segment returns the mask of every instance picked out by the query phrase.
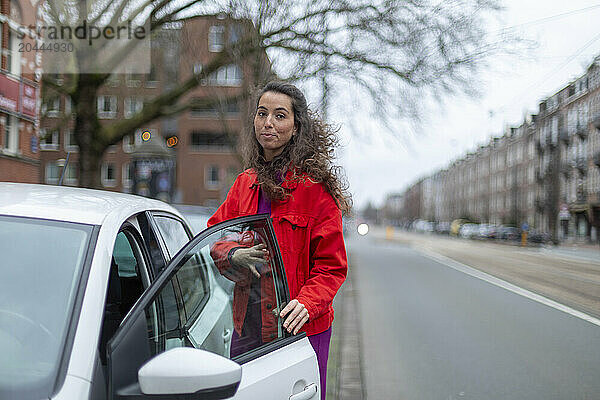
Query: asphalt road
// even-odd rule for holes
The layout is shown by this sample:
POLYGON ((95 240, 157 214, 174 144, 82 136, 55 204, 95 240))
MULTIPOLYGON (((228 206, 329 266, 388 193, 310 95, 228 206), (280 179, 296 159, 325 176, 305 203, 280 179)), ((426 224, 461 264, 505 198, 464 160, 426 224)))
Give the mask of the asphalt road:
POLYGON ((361 349, 363 384, 368 399, 444 400, 455 399, 538 399, 551 400, 600 399, 600 326, 539 303, 434 261, 405 244, 379 241, 369 235, 365 237, 351 237, 346 240, 352 271, 352 278, 357 300, 357 318, 361 334, 361 349))

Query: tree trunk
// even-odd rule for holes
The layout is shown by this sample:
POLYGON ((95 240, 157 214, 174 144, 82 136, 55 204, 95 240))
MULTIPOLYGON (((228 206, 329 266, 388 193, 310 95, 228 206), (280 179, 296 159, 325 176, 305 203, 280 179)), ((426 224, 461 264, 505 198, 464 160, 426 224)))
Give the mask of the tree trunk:
POLYGON ((101 126, 98 120, 96 101, 98 87, 92 79, 92 76, 84 74, 79 77, 80 81, 78 87, 77 93, 73 96, 73 105, 76 111, 75 130, 75 135, 79 149, 79 186, 89 188, 101 189, 100 174, 102 157, 104 152, 107 147, 102 139, 100 134, 101 126))

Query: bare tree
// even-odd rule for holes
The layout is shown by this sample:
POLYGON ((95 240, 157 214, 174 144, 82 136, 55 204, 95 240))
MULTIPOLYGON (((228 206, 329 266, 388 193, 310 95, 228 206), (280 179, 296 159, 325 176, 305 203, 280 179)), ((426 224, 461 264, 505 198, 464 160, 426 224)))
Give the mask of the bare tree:
MULTIPOLYGON (((417 118, 422 93, 436 96, 457 91, 470 91, 474 74, 490 55, 503 48, 503 44, 491 40, 485 29, 486 23, 500 8, 497 0, 454 0, 435 2, 424 0, 384 1, 341 0, 320 1, 312 0, 207 1, 197 0, 100 0, 92 4, 83 1, 58 3, 58 0, 49 0, 43 10, 46 18, 56 24, 65 20, 86 18, 89 23, 101 26, 115 25, 131 20, 153 32, 203 16, 219 16, 226 23, 235 23, 242 28, 238 40, 225 42, 223 49, 200 71, 180 79, 178 84, 146 103, 141 111, 132 118, 101 125, 96 114, 96 98, 100 89, 135 45, 134 41, 110 50, 102 62, 109 72, 77 73, 68 76, 63 85, 57 85, 51 75, 44 75, 44 86, 70 97, 75 118, 75 137, 80 150, 80 186, 98 187, 100 161, 105 150, 148 122, 158 118, 175 115, 194 106, 191 102, 180 101, 184 95, 221 68, 232 63, 253 65, 253 75, 248 81, 256 85, 273 76, 263 65, 270 65, 281 79, 311 83, 322 88, 322 110, 325 114, 328 104, 341 96, 344 85, 353 85, 369 99, 383 123, 398 116, 417 118)), ((96 55, 87 54, 85 46, 79 44, 75 49, 76 62, 83 72, 94 62, 96 55)), ((191 40, 178 44, 186 52, 185 46, 194 46, 191 40)), ((223 99, 206 99, 206 103, 223 99)))

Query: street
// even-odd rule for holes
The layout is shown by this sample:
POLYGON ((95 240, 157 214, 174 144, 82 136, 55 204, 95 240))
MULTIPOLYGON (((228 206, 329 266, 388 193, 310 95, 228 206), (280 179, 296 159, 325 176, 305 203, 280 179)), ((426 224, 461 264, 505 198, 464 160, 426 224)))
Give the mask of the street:
MULTIPOLYGON (((467 274, 435 260, 403 242, 382 240, 371 233, 365 237, 354 236, 347 239, 352 284, 356 292, 359 329, 361 333, 360 348, 364 393, 370 399, 600 399, 600 327, 581 318, 467 274)), ((465 246, 484 259, 486 251, 494 257, 499 256, 477 242, 455 241, 455 252, 465 246)), ((505 254, 519 249, 506 247, 505 254)), ((591 277, 582 280, 593 286, 591 277)), ((449 249, 454 246, 449 242, 444 245, 449 249)))

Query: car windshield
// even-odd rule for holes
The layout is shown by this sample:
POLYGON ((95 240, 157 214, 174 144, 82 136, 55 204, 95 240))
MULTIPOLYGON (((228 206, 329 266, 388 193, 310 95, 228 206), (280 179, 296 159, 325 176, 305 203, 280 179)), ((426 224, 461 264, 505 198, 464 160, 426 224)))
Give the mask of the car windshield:
POLYGON ((0 398, 20 399, 49 397, 52 393, 58 375, 75 298, 92 230, 90 225, 25 218, 0 216, 0 275, 0 358, 0 398))

